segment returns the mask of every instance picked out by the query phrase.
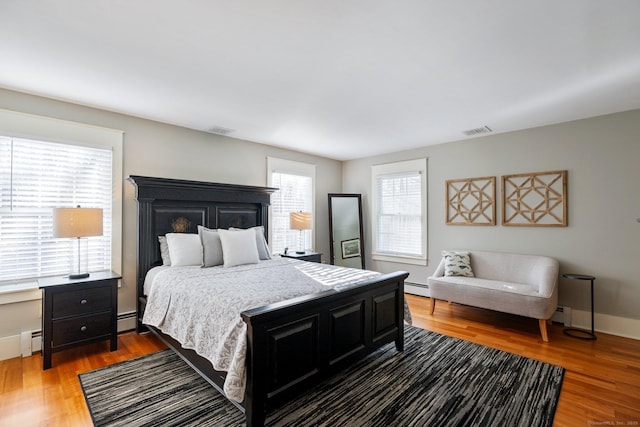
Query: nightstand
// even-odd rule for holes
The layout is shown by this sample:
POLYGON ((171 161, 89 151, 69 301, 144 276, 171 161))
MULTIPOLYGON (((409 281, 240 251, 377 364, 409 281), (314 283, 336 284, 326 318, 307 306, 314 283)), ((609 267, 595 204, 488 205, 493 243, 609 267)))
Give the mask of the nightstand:
POLYGON ((281 254, 281 257, 289 258, 312 262, 321 263, 321 253, 318 253, 310 251, 306 251, 302 254, 299 254, 294 251, 292 251, 285 254, 281 254))
POLYGON ((45 278, 38 281, 39 287, 43 292, 42 337, 43 370, 52 368, 52 353, 92 342, 109 339, 111 352, 117 350, 117 284, 121 276, 109 271, 92 273, 88 278, 78 279, 71 279, 67 277, 45 278))

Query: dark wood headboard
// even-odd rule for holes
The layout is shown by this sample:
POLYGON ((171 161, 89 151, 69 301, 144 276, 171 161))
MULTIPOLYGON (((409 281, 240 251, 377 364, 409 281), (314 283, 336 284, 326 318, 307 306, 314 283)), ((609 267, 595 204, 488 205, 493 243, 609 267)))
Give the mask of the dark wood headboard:
POLYGON ((141 313, 140 300, 143 295, 144 278, 151 267, 162 264, 160 254, 158 237, 170 232, 197 233, 197 226, 202 225, 209 228, 247 228, 263 224, 266 236, 268 240, 268 207, 270 203, 270 196, 277 188, 214 183, 131 175, 127 178, 136 188, 135 198, 138 204, 137 237, 137 274, 138 322, 139 326, 141 313))

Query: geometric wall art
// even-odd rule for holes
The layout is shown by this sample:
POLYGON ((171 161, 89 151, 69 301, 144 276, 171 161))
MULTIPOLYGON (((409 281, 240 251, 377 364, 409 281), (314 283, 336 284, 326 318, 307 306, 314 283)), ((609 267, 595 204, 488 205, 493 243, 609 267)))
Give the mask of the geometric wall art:
POLYGON ((529 173, 502 176, 502 226, 535 226, 558 227, 567 226, 567 170, 560 171, 529 173))
POLYGON ((496 225, 495 191, 496 177, 481 177, 479 178, 473 178, 446 180, 446 225, 496 225))

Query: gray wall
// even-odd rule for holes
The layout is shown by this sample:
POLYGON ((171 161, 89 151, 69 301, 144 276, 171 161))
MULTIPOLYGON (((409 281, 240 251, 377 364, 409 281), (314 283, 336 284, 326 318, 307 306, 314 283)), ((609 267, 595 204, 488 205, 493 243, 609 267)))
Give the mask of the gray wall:
MULTIPOLYGON (((410 272, 409 281, 424 284, 437 265, 442 249, 467 248, 549 255, 561 261, 561 273, 573 272, 597 276, 595 296, 596 312, 631 319, 640 319, 640 280, 636 264, 640 259, 640 224, 634 219, 640 216, 640 141, 640 110, 579 121, 433 146, 397 153, 345 162, 343 168, 343 191, 363 194, 367 253, 371 253, 371 165, 423 157, 428 157, 428 245, 429 265, 425 267, 374 261, 370 257, 366 260, 368 268, 381 271, 406 270, 410 272), (445 179, 497 176, 497 201, 501 198, 500 175, 556 170, 568 170, 568 227, 505 227, 500 225, 500 203, 497 204, 497 226, 445 226, 445 179)), ((561 279, 559 291, 560 303, 581 310, 590 310, 588 283, 561 279)))
MULTIPOLYGON (((315 164, 317 177, 316 183, 315 250, 324 253, 324 259, 328 260, 329 249, 327 193, 341 191, 342 164, 338 161, 278 148, 191 130, 184 128, 12 91, 0 89, 0 108, 115 129, 124 130, 123 176, 140 175, 262 186, 266 185, 267 156, 275 157, 315 164)), ((119 292, 119 313, 135 310, 136 244, 136 224, 137 212, 133 186, 123 180, 123 285, 119 292)), ((17 334, 22 331, 39 329, 38 306, 32 302, 0 306, 0 322, 3 326, 0 337, 17 334), (21 312, 22 316, 8 315, 21 312)))

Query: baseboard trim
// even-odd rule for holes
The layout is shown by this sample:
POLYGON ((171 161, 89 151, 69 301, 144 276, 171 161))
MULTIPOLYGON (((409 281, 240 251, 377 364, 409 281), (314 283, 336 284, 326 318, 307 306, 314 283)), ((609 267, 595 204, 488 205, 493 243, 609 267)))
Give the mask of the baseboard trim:
POLYGON ((429 286, 426 284, 422 284, 411 282, 405 282, 404 289, 405 293, 407 293, 421 296, 430 297, 429 286))
POLYGON ((0 338, 0 360, 4 360, 21 356, 21 335, 14 335, 0 338))
MULTIPOLYGON (((598 313, 594 314, 595 331, 632 339, 640 340, 640 319, 632 319, 598 313)), ((572 309, 572 325, 570 326, 591 331, 591 312, 572 309)))

